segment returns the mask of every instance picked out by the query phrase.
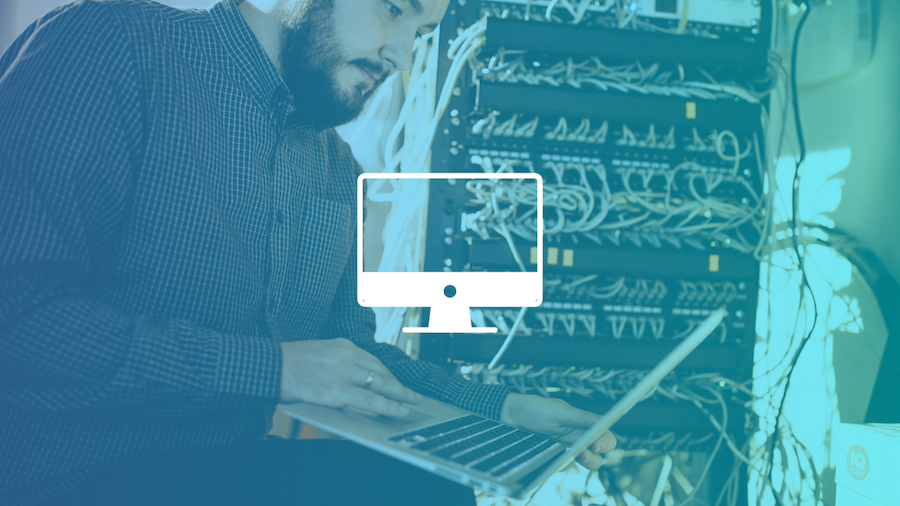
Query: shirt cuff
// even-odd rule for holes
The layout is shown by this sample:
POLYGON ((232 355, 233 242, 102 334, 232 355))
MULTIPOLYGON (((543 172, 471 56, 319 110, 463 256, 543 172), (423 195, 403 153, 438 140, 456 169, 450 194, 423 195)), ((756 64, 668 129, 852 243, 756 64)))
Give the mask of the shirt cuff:
POLYGON ((280 344, 269 339, 244 336, 223 335, 220 340, 221 344, 214 387, 216 395, 219 399, 216 406, 232 408, 258 404, 263 400, 270 402, 277 402, 280 392, 282 353, 280 344))
POLYGON ((444 385, 444 393, 449 402, 459 407, 496 420, 500 421, 503 405, 509 393, 513 391, 513 387, 505 385, 492 385, 473 383, 457 374, 451 377, 444 385))

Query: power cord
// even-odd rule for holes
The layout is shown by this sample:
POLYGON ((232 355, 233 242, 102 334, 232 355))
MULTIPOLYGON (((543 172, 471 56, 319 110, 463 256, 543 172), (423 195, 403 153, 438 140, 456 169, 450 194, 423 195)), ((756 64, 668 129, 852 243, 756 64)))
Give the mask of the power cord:
MULTIPOLYGON (((805 243, 801 255, 800 246, 801 221, 799 215, 799 208, 800 168, 806 158, 806 148, 799 107, 799 99, 797 91, 797 80, 796 76, 798 44, 801 32, 811 10, 811 6, 808 0, 801 0, 800 5, 803 12, 794 35, 791 56, 791 68, 790 75, 793 113, 798 137, 799 156, 795 166, 792 184, 792 244, 796 255, 801 276, 800 296, 801 308, 805 306, 804 302, 807 291, 812 302, 813 314, 812 325, 803 337, 788 366, 784 376, 785 384, 775 419, 773 433, 767 442, 766 449, 768 454, 767 467, 767 475, 769 486, 773 484, 772 477, 775 448, 780 439, 780 425, 785 402, 794 370, 800 355, 809 341, 817 323, 818 317, 817 303, 806 274, 805 259, 807 248, 805 243)), ((772 496, 778 506, 784 503, 773 486, 772 496)), ((818 483, 815 484, 818 493, 818 483)))

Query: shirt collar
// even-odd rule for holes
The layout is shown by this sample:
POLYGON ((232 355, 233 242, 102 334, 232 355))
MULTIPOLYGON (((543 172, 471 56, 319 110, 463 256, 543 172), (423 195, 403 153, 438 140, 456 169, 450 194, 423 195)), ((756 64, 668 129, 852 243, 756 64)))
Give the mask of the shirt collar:
POLYGON ((271 109, 280 96, 290 97, 290 93, 283 79, 262 48, 238 9, 241 0, 223 0, 210 7, 210 13, 217 34, 248 86, 250 92, 265 109, 271 109))

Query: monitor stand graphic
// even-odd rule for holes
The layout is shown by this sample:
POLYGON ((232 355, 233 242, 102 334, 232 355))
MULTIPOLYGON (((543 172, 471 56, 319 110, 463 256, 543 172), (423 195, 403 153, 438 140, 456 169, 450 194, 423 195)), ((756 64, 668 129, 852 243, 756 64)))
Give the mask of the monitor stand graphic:
POLYGON ((444 294, 446 298, 442 304, 431 306, 429 314, 429 322, 427 327, 404 327, 402 332, 409 333, 497 333, 497 327, 473 327, 471 323, 470 308, 464 300, 453 300, 457 290, 453 285, 449 285, 444 288, 444 294))

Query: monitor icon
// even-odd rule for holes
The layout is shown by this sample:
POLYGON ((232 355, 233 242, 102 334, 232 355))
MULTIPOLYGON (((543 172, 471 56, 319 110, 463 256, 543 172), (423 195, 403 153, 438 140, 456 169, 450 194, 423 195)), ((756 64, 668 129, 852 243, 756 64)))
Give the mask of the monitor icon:
MULTIPOLYGON (((543 291, 543 179, 536 173, 364 173, 357 178, 357 302, 364 307, 429 307, 428 327, 404 327, 403 331, 409 333, 497 333, 496 327, 473 327, 470 313, 470 307, 537 307, 542 303, 543 291), (376 266, 364 265, 364 252, 363 213, 366 184, 390 182, 392 180, 408 184, 415 179, 420 184, 448 184, 469 190, 474 201, 483 202, 486 216, 495 220, 504 213, 509 214, 511 208, 529 209, 526 218, 534 230, 534 238, 530 248, 532 254, 514 270, 493 271, 483 270, 418 271, 414 272, 379 272, 376 266)), ((465 220, 483 220, 484 216, 474 213, 468 216, 464 213, 458 219, 461 229, 466 229, 465 220)), ((426 230, 429 234, 443 231, 426 230)))

